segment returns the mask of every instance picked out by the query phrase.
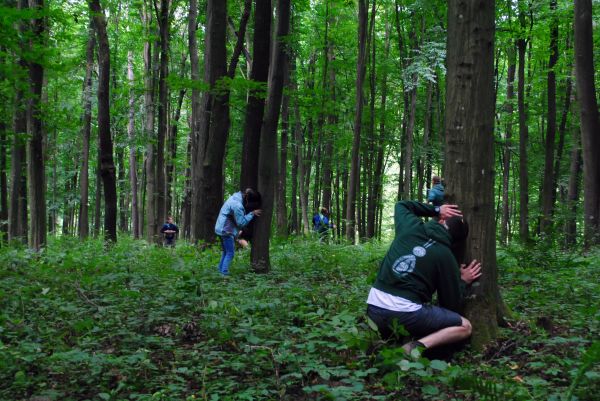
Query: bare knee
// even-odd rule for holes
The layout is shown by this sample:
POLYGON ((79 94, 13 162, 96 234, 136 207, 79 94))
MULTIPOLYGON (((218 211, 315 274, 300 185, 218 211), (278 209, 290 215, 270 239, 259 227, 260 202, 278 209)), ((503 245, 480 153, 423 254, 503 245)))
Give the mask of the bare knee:
POLYGON ((464 330, 465 332, 465 337, 467 337, 471 336, 472 330, 472 326, 470 322, 470 321, 463 317, 461 317, 462 321, 461 326, 464 330))

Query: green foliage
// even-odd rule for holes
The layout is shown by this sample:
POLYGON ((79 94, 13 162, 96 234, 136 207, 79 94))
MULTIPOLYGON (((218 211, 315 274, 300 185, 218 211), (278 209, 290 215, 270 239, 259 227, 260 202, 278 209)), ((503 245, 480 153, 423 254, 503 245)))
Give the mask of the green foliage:
POLYGON ((558 400, 590 399, 599 389, 598 343, 590 340, 598 337, 598 257, 587 258, 571 268, 523 266, 516 263, 521 251, 500 252, 505 299, 518 317, 483 354, 461 353, 451 363, 423 358, 417 353, 407 357, 396 344, 382 344, 364 317, 365 297, 384 248, 376 244, 353 246, 277 240, 273 245, 273 271, 267 275, 255 275, 248 270, 248 251, 238 251, 229 280, 222 279, 215 270, 221 252, 213 247, 202 252, 182 242, 174 249, 163 249, 123 238, 111 250, 100 241, 80 242, 71 238, 56 239, 39 254, 16 248, 0 248, 0 400, 27 399, 37 396, 53 400, 173 400, 177 399, 238 400, 308 399, 329 400, 455 399, 520 400, 552 398, 558 400), (551 320, 554 327, 540 327, 540 316, 551 320))

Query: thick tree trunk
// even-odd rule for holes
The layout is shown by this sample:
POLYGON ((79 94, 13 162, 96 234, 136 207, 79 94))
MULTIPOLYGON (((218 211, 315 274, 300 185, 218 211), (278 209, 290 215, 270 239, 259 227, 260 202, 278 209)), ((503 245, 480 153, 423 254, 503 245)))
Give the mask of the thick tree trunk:
MULTIPOLYGON (((517 39, 518 57, 518 103, 519 125, 519 180, 520 184, 519 195, 519 232, 521 241, 529 241, 528 203, 529 201, 528 168, 528 161, 527 157, 528 149, 528 115, 525 100, 525 75, 526 51, 527 41, 524 39, 517 39)), ((525 29, 525 10, 520 10, 519 17, 521 27, 525 29)), ((524 6, 519 2, 519 8, 524 6)))
MULTIPOLYGON (((265 104, 264 90, 250 90, 245 116, 240 183, 240 190, 250 187, 257 188, 258 182, 258 169, 260 136, 265 104)), ((269 73, 269 53, 271 41, 271 25, 272 13, 271 0, 256 0, 254 14, 254 31, 252 63, 250 75, 250 80, 258 84, 266 84, 269 73)))
POLYGON ((501 318, 502 302, 499 292, 497 279, 495 226, 494 221, 494 65, 494 38, 495 4, 493 0, 470 0, 466 1, 450 0, 448 4, 446 123, 445 173, 447 182, 447 199, 449 203, 458 204, 470 226, 467 253, 468 259, 476 259, 482 262, 485 272, 479 281, 479 286, 473 288, 467 306, 466 315, 473 325, 472 343, 479 348, 497 335, 498 322, 501 318))
POLYGON ((577 93, 580 107, 581 131, 582 138, 584 203, 584 221, 585 225, 584 235, 586 248, 600 243, 600 159, 597 154, 600 144, 600 122, 596 95, 593 50, 592 0, 575 0, 575 56, 577 93))
POLYGON ((507 116, 506 133, 504 140, 503 155, 502 197, 502 210, 501 233, 501 240, 503 244, 507 244, 508 240, 509 224, 510 215, 509 200, 510 170, 511 162, 513 119, 514 84, 516 65, 515 49, 511 47, 508 54, 508 61, 509 61, 507 77, 507 94, 505 107, 505 111, 507 116))
POLYGON ((270 235, 274 193, 276 178, 276 166, 277 130, 283 91, 283 83, 288 61, 288 47, 286 41, 290 25, 290 0, 277 0, 277 20, 276 37, 271 58, 271 64, 269 76, 268 95, 266 106, 265 117, 260 136, 260 147, 258 187, 263 199, 262 207, 263 213, 256 223, 255 234, 251 255, 252 269, 258 273, 264 273, 270 271, 269 239, 270 235))
POLYGON ((113 159, 113 146, 110 131, 110 106, 109 102, 110 84, 110 51, 107 32, 106 31, 106 23, 103 11, 98 0, 90 0, 90 11, 92 12, 99 46, 98 57, 99 70, 98 89, 98 130, 100 146, 100 170, 104 191, 104 199, 105 203, 104 216, 104 226, 105 240, 111 242, 116 242, 117 238, 116 228, 117 212, 117 197, 116 188, 115 167, 113 159))
POLYGON ((376 192, 375 173, 374 168, 376 160, 373 156, 376 152, 377 140, 376 136, 375 119, 376 77, 377 72, 376 67, 376 52, 377 46, 376 42, 375 27, 376 1, 372 4, 370 19, 370 27, 368 51, 370 62, 369 87, 370 91, 369 108, 369 130, 367 151, 365 155, 365 166, 366 180, 364 185, 366 198, 363 202, 364 211, 363 216, 364 223, 363 226, 364 233, 363 238, 369 239, 374 237, 375 233, 375 224, 377 208, 375 203, 376 199, 376 192))
POLYGON ((356 89, 356 106, 354 122, 354 133, 352 146, 351 163, 351 168, 349 176, 346 215, 346 236, 349 241, 355 242, 356 218, 356 202, 358 190, 357 183, 360 172, 359 156, 361 136, 362 124, 363 98, 364 100, 363 86, 366 70, 366 62, 367 56, 366 51, 368 0, 358 0, 359 5, 358 16, 358 51, 357 66, 356 89))
POLYGON ((83 98, 82 131, 82 160, 80 172, 80 202, 78 226, 79 237, 83 239, 89 236, 89 167, 92 108, 91 96, 92 88, 92 75, 94 64, 95 32, 91 21, 88 31, 88 41, 86 49, 86 68, 83 86, 83 98))
POLYGON ((196 155, 197 161, 195 165, 200 166, 201 170, 198 181, 199 185, 194 187, 197 191, 195 196, 200 198, 196 200, 197 208, 192 204, 192 230, 194 239, 212 243, 215 239, 214 228, 218 212, 223 200, 223 162, 229 127, 229 89, 215 90, 216 86, 227 74, 226 45, 227 5, 226 1, 209 0, 207 4, 207 21, 205 43, 205 81, 210 85, 211 91, 208 107, 202 109, 199 138, 199 144, 196 155))
MULTIPOLYGON (((540 224, 540 231, 547 234, 550 232, 552 224, 552 218, 554 206, 553 202, 555 198, 554 189, 554 179, 553 175, 556 129, 556 75, 554 68, 558 60, 558 21, 557 17, 552 17, 552 24, 550 30, 550 51, 547 80, 547 113, 548 123, 546 135, 545 150, 545 163, 542 190, 542 214, 540 224)), ((557 0, 550 0, 550 8, 551 12, 555 12, 557 7, 557 0)))
POLYGON ((135 83, 133 65, 133 53, 129 50, 127 59, 129 88, 129 99, 128 122, 127 128, 129 143, 129 176, 131 196, 131 207, 132 225, 133 237, 138 240, 141 235, 141 229, 139 215, 138 192, 137 165, 136 139, 135 130, 135 94, 134 89, 135 83))
MULTIPOLYGON (((157 19, 159 28, 160 46, 160 59, 158 89, 158 125, 156 151, 156 229, 158 229, 165 220, 166 208, 166 184, 165 161, 165 139, 168 134, 168 127, 169 93, 167 84, 168 74, 170 31, 169 7, 172 0, 160 0, 160 12, 157 19)), ((156 238, 160 240, 160 233, 156 232, 156 238)))
MULTIPOLYGON (((27 116, 28 133, 30 137, 28 145, 27 159, 28 163, 28 181, 30 205, 30 233, 29 244, 30 248, 38 250, 46 244, 46 211, 45 192, 46 188, 44 158, 44 132, 42 124, 41 105, 44 72, 43 61, 37 60, 29 63, 30 94, 28 103, 27 116)), ((41 16, 32 20, 32 30, 33 38, 31 42, 31 46, 42 45, 45 33, 45 19, 41 16)), ((30 0, 30 7, 35 10, 42 10, 44 6, 43 0, 30 0)))

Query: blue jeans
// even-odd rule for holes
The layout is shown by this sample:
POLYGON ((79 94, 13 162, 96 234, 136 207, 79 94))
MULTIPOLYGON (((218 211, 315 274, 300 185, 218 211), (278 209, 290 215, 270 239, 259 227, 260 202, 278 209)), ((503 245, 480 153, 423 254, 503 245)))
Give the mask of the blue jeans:
POLYGON ((234 256, 234 240, 233 236, 219 236, 221 241, 222 249, 222 256, 218 267, 221 274, 225 275, 229 274, 229 267, 231 263, 234 256))

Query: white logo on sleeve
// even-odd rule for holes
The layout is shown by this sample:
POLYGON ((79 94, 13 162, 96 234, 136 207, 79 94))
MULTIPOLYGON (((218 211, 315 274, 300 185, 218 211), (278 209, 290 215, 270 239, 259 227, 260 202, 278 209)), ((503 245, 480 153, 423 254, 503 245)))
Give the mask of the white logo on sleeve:
POLYGON ((392 270, 398 275, 402 277, 414 271, 416 264, 416 257, 425 257, 428 248, 436 242, 430 239, 422 246, 415 246, 412 251, 412 254, 402 256, 396 260, 392 266, 392 270))

